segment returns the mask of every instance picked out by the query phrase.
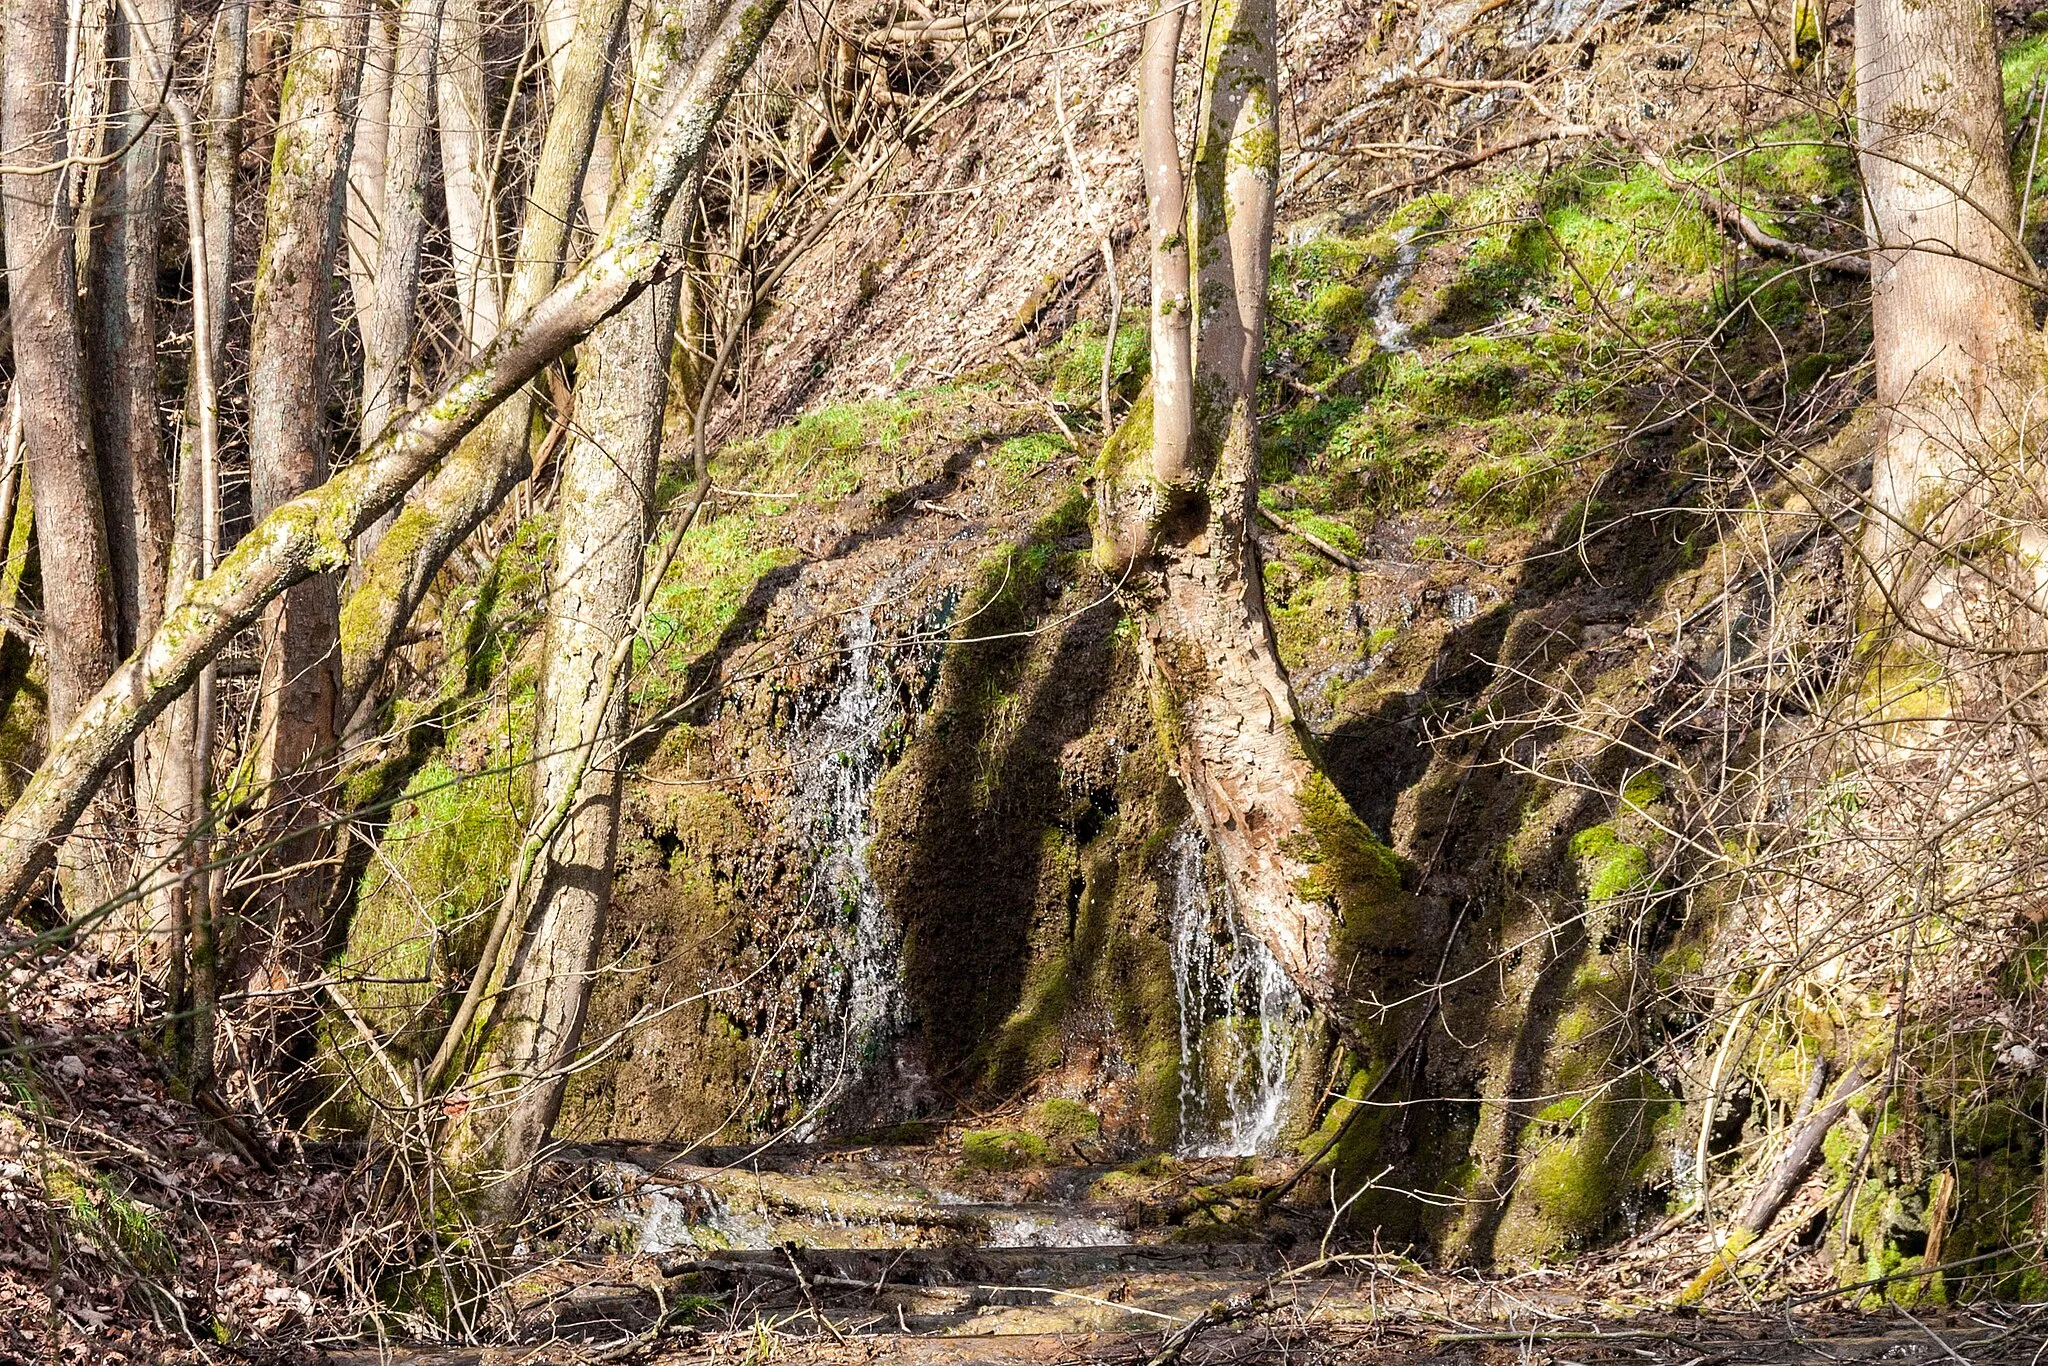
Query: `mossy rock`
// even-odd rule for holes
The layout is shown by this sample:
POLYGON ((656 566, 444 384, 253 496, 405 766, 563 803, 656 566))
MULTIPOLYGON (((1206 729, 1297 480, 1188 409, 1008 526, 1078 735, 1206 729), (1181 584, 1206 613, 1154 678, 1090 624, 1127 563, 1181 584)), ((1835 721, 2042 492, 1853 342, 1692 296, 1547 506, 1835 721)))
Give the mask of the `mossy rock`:
POLYGON ((1093 1111, 1079 1102, 1064 1097, 1054 1097, 1041 1102, 1030 1120, 1031 1129, 1050 1143, 1068 1147, 1097 1137, 1101 1130, 1101 1120, 1093 1111))
POLYGON ((962 1166, 968 1170, 1002 1172, 1022 1170, 1050 1165, 1054 1158, 1047 1141, 1035 1134, 1018 1130, 994 1129, 967 1132, 962 1135, 962 1166))

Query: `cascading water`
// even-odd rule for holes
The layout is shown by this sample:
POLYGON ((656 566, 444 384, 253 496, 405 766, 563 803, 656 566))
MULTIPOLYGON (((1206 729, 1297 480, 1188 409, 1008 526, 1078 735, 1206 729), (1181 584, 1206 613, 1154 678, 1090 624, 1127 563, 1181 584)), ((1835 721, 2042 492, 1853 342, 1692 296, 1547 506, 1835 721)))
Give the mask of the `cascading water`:
POLYGON ((1271 1148, 1285 1126, 1294 1070, 1308 1018, 1307 1006, 1269 951, 1242 927, 1226 895, 1216 896, 1206 869, 1206 841, 1192 818, 1170 843, 1174 888, 1169 947, 1180 1020, 1179 1150, 1189 1156, 1253 1155, 1271 1148))
POLYGON ((1395 311, 1395 303, 1414 275, 1421 257, 1421 244, 1415 240, 1419 230, 1411 225, 1392 234, 1396 249, 1393 263, 1372 292, 1370 319, 1375 338, 1380 347, 1391 352, 1406 352, 1414 349, 1409 325, 1399 319, 1395 311))
POLYGON ((843 642, 845 656, 841 685, 810 731, 798 793, 799 809, 809 816, 813 860, 806 887, 807 901, 827 917, 832 981, 827 1008, 838 1033, 838 1050, 822 1049, 813 1055, 813 1080, 830 1092, 859 1072, 871 1051, 902 1023, 903 1005, 899 967, 900 929, 890 921, 865 858, 873 833, 869 805, 884 763, 884 737, 902 713, 870 605, 850 621, 843 642))
POLYGON ((823 1011, 804 1065, 805 1092, 812 1105, 811 1117, 795 1133, 809 1138, 837 1102, 874 1071, 888 1045, 909 1021, 901 974, 902 930, 887 910, 866 859, 874 834, 871 809, 875 786, 892 757, 891 744, 905 721, 904 695, 894 664, 908 664, 912 691, 922 694, 935 682, 939 648, 931 639, 949 622, 957 594, 941 593, 909 641, 884 641, 876 619, 877 610, 898 585, 886 585, 848 620, 841 639, 842 664, 831 700, 799 732, 790 749, 797 772, 796 808, 806 823, 804 841, 809 860, 804 897, 825 932, 817 964, 823 1011))

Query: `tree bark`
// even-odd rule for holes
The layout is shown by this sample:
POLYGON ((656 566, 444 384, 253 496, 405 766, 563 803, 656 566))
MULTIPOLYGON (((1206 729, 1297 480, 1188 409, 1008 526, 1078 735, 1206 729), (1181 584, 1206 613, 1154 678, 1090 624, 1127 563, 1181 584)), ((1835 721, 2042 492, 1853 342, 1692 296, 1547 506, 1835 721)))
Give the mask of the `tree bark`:
MULTIPOLYGON (((297 26, 285 81, 251 313, 249 379, 251 492, 255 514, 262 518, 324 482, 328 471, 326 407, 332 314, 331 283, 337 259, 352 117, 368 21, 367 10, 353 0, 307 0, 297 26)), ((261 639, 262 665, 254 773, 262 791, 263 827, 278 867, 300 869, 266 883, 267 920, 305 936, 315 921, 324 880, 316 870, 329 844, 319 830, 319 803, 334 766, 338 737, 338 595, 333 575, 316 575, 289 590, 266 614, 261 639)))
POLYGON ((347 248, 346 263, 351 296, 359 324, 375 293, 379 241, 383 231, 386 208, 386 159, 391 127, 394 48, 397 38, 395 17, 385 4, 375 2, 367 6, 368 16, 347 166, 343 232, 347 248))
POLYGON ((1860 159, 1872 231, 1872 301, 1877 405, 1885 428, 1874 475, 1864 549, 1878 589, 1908 626, 1950 638, 1969 634, 1968 601, 1984 584, 1980 566, 1946 553, 2015 520, 2022 555, 2040 578, 2048 551, 2039 518, 1999 510, 2040 505, 2038 492, 2024 487, 2012 447, 2042 384, 2042 354, 2025 283, 2035 272, 2016 241, 2016 212, 1990 9, 1982 0, 1867 0, 1856 7, 1856 88, 1860 159))
MULTIPOLYGON (((175 34, 175 12, 161 0, 141 0, 131 15, 115 12, 109 20, 109 53, 120 73, 112 87, 108 142, 131 144, 126 155, 100 172, 90 288, 87 295, 89 365, 98 379, 99 400, 91 405, 119 623, 119 653, 123 656, 155 632, 164 606, 172 530, 170 475, 162 434, 157 379, 157 284, 163 162, 163 130, 153 122, 162 90, 148 52, 175 34)), ((129 870, 130 881, 148 877, 170 820, 166 808, 184 805, 175 794, 183 782, 184 760, 147 736, 135 748, 133 767, 137 839, 129 870)), ((147 902, 140 908, 144 958, 161 963, 163 946, 147 902)))
POLYGON ((213 573, 181 594, 144 650, 121 666, 56 741, 0 824, 0 905, 18 906, 52 858, 55 841, 78 817, 124 749, 233 637, 282 592, 311 575, 341 568, 353 538, 400 499, 492 410, 664 271, 674 269, 674 254, 658 240, 664 214, 703 154, 726 100, 755 57, 787 0, 753 0, 727 9, 695 69, 617 195, 605 230, 587 262, 524 316, 502 330, 476 361, 349 468, 260 521, 213 573))
POLYGON ((1397 865, 1323 773, 1278 655, 1265 607, 1254 529, 1260 439, 1257 398, 1278 148, 1273 0, 1209 0, 1203 15, 1204 76, 1186 218, 1174 216, 1183 193, 1177 140, 1171 126, 1174 22, 1160 11, 1147 23, 1140 138, 1153 217, 1154 340, 1169 368, 1154 373, 1146 451, 1135 450, 1147 423, 1128 423, 1104 452, 1097 553, 1149 607, 1141 651, 1190 801, 1214 846, 1237 914, 1306 996, 1345 1017, 1345 978, 1352 956, 1364 943, 1404 952, 1407 933, 1397 865), (1190 323, 1193 355, 1180 360, 1190 323), (1190 261, 1198 276, 1194 291, 1186 286, 1190 261))
MULTIPOLYGON (((525 928, 506 975, 474 1099, 480 1125, 456 1130, 451 1147, 472 1172, 504 1174, 481 1191, 479 1205, 499 1225, 512 1223, 523 1209, 532 1166, 553 1127, 581 1036, 614 875, 632 646, 639 627, 643 552, 651 527, 681 280, 672 278, 647 291, 594 330, 578 353, 575 434, 561 456, 555 541, 533 738, 532 811, 564 814, 536 870, 525 928)), ((655 10, 641 44, 639 100, 655 98, 703 37, 679 4, 655 10)), ((669 240, 677 244, 692 204, 680 196, 669 212, 669 240)))
MULTIPOLYGON (((408 396, 421 270, 421 247, 425 226, 424 185, 441 0, 405 0, 399 15, 391 59, 380 198, 382 206, 372 283, 367 296, 357 298, 358 327, 363 351, 360 427, 361 446, 370 446, 403 411, 408 396)), ((355 549, 358 564, 373 551, 390 521, 388 517, 366 532, 355 549)))
MULTIPOLYGON (((118 599, 112 579, 102 491, 93 446, 78 314, 73 211, 65 167, 0 176, 16 386, 23 418, 46 621, 49 717, 52 735, 64 730, 104 684, 119 657, 118 599)), ((66 7, 54 0, 7 0, 0 14, 6 54, 0 85, 0 145, 10 166, 29 168, 61 163, 67 154, 63 62, 66 7)), ((66 852, 62 890, 75 917, 107 899, 115 889, 110 829, 102 814, 73 832, 66 852)), ((74 821, 86 815, 83 802, 70 815, 74 821)))
POLYGON ((486 132, 488 125, 481 29, 476 0, 445 0, 437 64, 438 117, 442 176, 462 336, 472 355, 498 331, 501 308, 497 223, 489 195, 486 132))
POLYGON ((1185 8, 1177 3, 1155 7, 1144 26, 1141 61, 1140 124, 1141 155, 1147 195, 1152 287, 1151 315, 1153 436, 1151 454, 1154 480, 1169 490, 1188 480, 1192 456, 1194 391, 1191 290, 1185 177, 1175 114, 1175 87, 1185 8))

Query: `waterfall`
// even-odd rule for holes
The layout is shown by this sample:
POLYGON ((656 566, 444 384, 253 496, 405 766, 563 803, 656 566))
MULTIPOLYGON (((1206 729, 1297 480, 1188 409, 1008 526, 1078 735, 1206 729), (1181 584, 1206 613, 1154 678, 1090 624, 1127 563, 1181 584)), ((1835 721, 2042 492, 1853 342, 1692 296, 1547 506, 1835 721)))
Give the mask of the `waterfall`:
POLYGON ((860 1078, 882 1044, 905 1023, 900 971, 901 932, 888 915, 866 859, 873 834, 870 801, 886 761, 885 742, 902 717, 902 708, 870 604, 849 621, 842 642, 844 661, 837 690, 798 745, 797 809, 808 821, 805 840, 811 858, 804 899, 826 927, 825 1006, 829 1027, 809 1056, 806 1069, 819 1105, 860 1078))
MULTIPOLYGON (((829 701, 795 732, 788 751, 795 773, 794 810, 803 822, 801 839, 807 862, 803 899, 823 940, 808 969, 822 1006, 804 1058, 802 1090, 812 1109, 796 1136, 812 1137, 829 1112, 888 1061, 888 1047, 910 1022, 901 969, 902 929, 888 911, 867 861, 874 832, 872 802, 877 783, 891 762, 910 718, 909 708, 919 708, 936 682, 942 648, 935 638, 950 620, 959 594, 951 588, 937 593, 905 639, 884 639, 876 616, 926 560, 922 556, 883 584, 856 613, 850 613, 840 639, 841 662, 829 701)), ((913 1087, 899 1057, 890 1095, 899 1103, 913 1087)))
POLYGON ((1206 869, 1207 842, 1192 817, 1175 835, 1169 847, 1174 888, 1169 947, 1179 1015, 1180 1053, 1179 1150, 1190 1156, 1251 1155, 1270 1149, 1285 1127, 1292 1078, 1308 1014, 1307 1006, 1266 947, 1242 927, 1227 894, 1217 896, 1206 869))
POLYGON ((1377 342, 1385 351, 1406 352, 1414 350, 1410 326, 1398 318, 1394 305, 1414 275, 1421 257, 1421 245, 1414 240, 1419 232, 1414 225, 1397 230, 1392 236, 1396 247, 1394 262, 1375 287, 1371 296, 1371 325, 1377 342))

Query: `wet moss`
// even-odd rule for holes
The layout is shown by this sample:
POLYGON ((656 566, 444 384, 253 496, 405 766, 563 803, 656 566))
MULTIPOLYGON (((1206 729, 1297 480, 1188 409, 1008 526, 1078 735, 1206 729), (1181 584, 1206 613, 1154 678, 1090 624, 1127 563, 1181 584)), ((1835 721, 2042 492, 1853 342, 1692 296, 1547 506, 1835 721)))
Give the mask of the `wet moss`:
POLYGON ((995 1129, 964 1132, 961 1138, 962 1164, 967 1169, 977 1171, 1013 1171, 1048 1165, 1053 1161, 1053 1154, 1046 1140, 1035 1134, 1018 1130, 995 1129))

